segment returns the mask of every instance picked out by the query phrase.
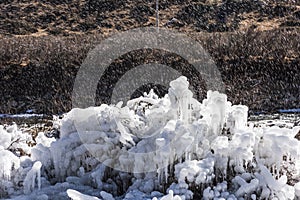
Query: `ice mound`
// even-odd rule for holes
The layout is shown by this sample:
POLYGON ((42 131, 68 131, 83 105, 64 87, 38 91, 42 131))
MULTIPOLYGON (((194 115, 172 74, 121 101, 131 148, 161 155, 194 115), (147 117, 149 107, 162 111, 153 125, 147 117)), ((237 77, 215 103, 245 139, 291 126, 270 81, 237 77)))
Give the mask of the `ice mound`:
POLYGON ((289 185, 288 178, 295 180, 300 180, 300 142, 294 138, 298 131, 297 127, 292 129, 275 127, 255 127, 247 123, 248 107, 243 105, 233 105, 227 100, 227 96, 216 91, 208 91, 207 96, 201 103, 194 99, 186 77, 180 77, 170 83, 170 87, 165 97, 160 98, 152 91, 144 96, 128 101, 125 106, 120 103, 116 105, 104 105, 83 109, 75 108, 65 115, 62 120, 58 120, 55 124, 60 126, 60 139, 47 138, 41 132, 34 140, 38 143, 33 147, 19 140, 10 145, 15 138, 24 138, 23 141, 29 141, 16 126, 6 127, 0 126, 0 177, 0 190, 5 192, 5 197, 28 199, 36 198, 53 199, 160 199, 164 200, 195 199, 293 199, 300 196, 300 184, 289 185), (30 157, 21 156, 18 152, 21 147, 30 157))
POLYGON ((5 197, 15 192, 14 185, 16 185, 21 181, 22 181, 26 172, 23 160, 27 157, 25 156, 30 154, 31 148, 29 144, 33 142, 31 135, 18 129, 17 125, 15 124, 9 126, 4 126, 0 125, 0 198, 5 197), (25 154, 24 156, 20 158, 20 154, 25 154))

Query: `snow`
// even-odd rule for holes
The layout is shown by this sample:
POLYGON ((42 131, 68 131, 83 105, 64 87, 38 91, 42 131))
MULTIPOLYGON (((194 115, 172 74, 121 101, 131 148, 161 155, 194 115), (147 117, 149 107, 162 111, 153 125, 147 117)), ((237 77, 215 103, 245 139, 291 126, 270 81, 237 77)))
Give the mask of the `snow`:
POLYGON ((287 126, 282 127, 272 124, 271 128, 267 122, 248 123, 248 107, 244 105, 233 105, 227 100, 227 96, 216 91, 208 91, 207 96, 201 103, 194 99, 186 77, 180 77, 170 83, 169 93, 160 99, 153 91, 143 96, 129 101, 124 105, 120 103, 116 105, 104 105, 84 109, 74 108, 61 119, 55 117, 54 126, 60 129, 60 138, 47 138, 43 132, 38 133, 34 140, 37 144, 33 147, 29 145, 33 140, 30 134, 18 128, 17 124, 0 126, 0 197, 15 199, 104 199, 108 200, 119 199, 160 199, 167 200, 192 199, 200 196, 207 199, 293 199, 300 196, 300 183, 293 185, 287 179, 300 181, 300 142, 293 137, 299 132, 300 127, 284 122, 287 126))
POLYGON ((279 112, 284 113, 299 113, 300 112, 300 108, 296 108, 294 109, 280 109, 279 112))
POLYGON ((41 117, 44 115, 42 114, 32 114, 26 113, 24 114, 0 114, 0 118, 28 118, 37 117, 41 117))
MULTIPOLYGON (((180 196, 176 195, 174 196, 173 192, 174 191, 170 190, 168 195, 163 196, 160 200, 182 200, 182 198, 180 196)), ((154 200, 158 198, 156 198, 151 199, 154 200)))
POLYGON ((101 191, 100 194, 103 199, 104 200, 114 200, 113 196, 111 194, 104 191, 101 191))
MULTIPOLYGON (((83 194, 75 190, 69 189, 67 191, 68 196, 73 200, 100 200, 99 198, 83 194)), ((108 198, 107 200, 109 200, 108 198)))
POLYGON ((214 188, 209 187, 205 188, 203 192, 203 198, 204 200, 215 199, 215 198, 220 200, 224 199, 228 199, 235 200, 237 199, 234 194, 232 194, 229 192, 227 192, 227 187, 228 189, 227 182, 225 181, 221 182, 223 183, 218 183, 217 186, 212 187, 214 188))

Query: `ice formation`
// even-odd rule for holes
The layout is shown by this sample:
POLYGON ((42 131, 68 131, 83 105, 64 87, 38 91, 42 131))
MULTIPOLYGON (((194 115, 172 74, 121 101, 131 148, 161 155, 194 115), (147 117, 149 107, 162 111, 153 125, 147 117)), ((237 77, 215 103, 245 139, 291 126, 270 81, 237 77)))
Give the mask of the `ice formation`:
POLYGON ((295 189, 295 196, 299 198, 300 198, 300 182, 296 183, 294 187, 295 189))
POLYGON ((27 133, 23 135, 16 125, 5 127, 0 125, 0 177, 0 192, 4 193, 3 197, 11 197, 17 199, 32 199, 32 197, 47 199, 65 198, 80 199, 151 199, 172 200, 201 198, 206 199, 293 199, 300 196, 300 184, 290 185, 287 181, 288 177, 299 181, 300 165, 300 142, 294 138, 300 127, 286 128, 247 125, 248 107, 243 105, 233 105, 227 100, 227 96, 216 91, 208 91, 207 96, 201 103, 194 99, 186 77, 180 77, 170 83, 170 88, 164 98, 159 98, 153 91, 141 97, 128 101, 126 105, 104 105, 82 109, 76 108, 65 114, 62 120, 56 119, 55 126, 60 126, 60 138, 55 139, 46 137, 43 133, 39 133, 35 140, 37 144, 33 147, 29 147, 26 141, 32 140, 27 133), (19 153, 18 149, 24 149, 25 157, 19 153))
POLYGON ((73 200, 100 200, 99 198, 88 195, 83 194, 75 190, 69 189, 67 191, 68 196, 73 200))
POLYGON ((42 165, 40 161, 36 161, 38 162, 35 162, 30 170, 27 174, 24 180, 24 193, 26 194, 30 193, 35 187, 36 183, 37 180, 38 189, 42 188, 41 187, 41 172, 40 172, 42 165))
POLYGON ((227 191, 228 187, 228 185, 226 181, 221 182, 223 183, 218 183, 217 186, 213 186, 213 188, 209 186, 203 190, 203 198, 204 200, 215 199, 220 199, 237 200, 237 199, 234 194, 231 194, 231 193, 227 191))
MULTIPOLYGON (((166 195, 160 198, 160 200, 182 200, 182 198, 180 196, 176 195, 174 197, 174 194, 172 190, 169 190, 169 194, 166 195)), ((157 200, 157 198, 155 197, 151 200, 157 200)))
MULTIPOLYGON (((4 126, 0 125, 0 198, 11 194, 15 192, 14 187, 22 178, 22 159, 20 159, 20 154, 30 154, 31 147, 27 144, 33 141, 31 136, 27 132, 23 132, 19 130, 16 124, 9 126, 4 126)), ((23 156, 24 159, 27 156, 23 156)))

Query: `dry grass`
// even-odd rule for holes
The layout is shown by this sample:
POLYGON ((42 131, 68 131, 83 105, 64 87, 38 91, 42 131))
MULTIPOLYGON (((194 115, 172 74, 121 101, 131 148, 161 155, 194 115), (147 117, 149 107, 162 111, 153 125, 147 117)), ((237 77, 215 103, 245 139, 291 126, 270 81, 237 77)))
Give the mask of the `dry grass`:
MULTIPOLYGON (((252 30, 229 33, 212 33, 208 34, 194 33, 189 35, 200 42, 211 55, 217 64, 223 76, 223 80, 227 85, 227 92, 230 99, 235 103, 244 103, 250 106, 250 109, 259 110, 264 106, 270 110, 281 107, 297 106, 297 102, 284 102, 285 93, 290 93, 296 98, 300 79, 297 70, 300 55, 300 35, 298 29, 275 29, 275 30, 259 32, 252 30)), ((1 101, 0 111, 6 113, 13 113, 24 112, 28 109, 35 108, 37 112, 50 113, 58 113, 68 111, 71 107, 71 94, 74 80, 77 72, 88 51, 103 40, 104 36, 95 34, 78 34, 67 37, 49 36, 4 37, 0 39, 1 46, 0 51, 0 72, 3 77, 0 81, 1 101)), ((123 68, 120 73, 128 68, 128 64, 133 65, 154 60, 150 55, 160 56, 156 53, 147 52, 148 56, 140 52, 134 52, 129 56, 125 56, 112 64, 116 69, 123 68)), ((191 67, 186 63, 180 60, 176 63, 169 61, 176 59, 173 55, 166 54, 166 63, 180 70, 191 67)), ((112 84, 117 77, 117 74, 110 74, 105 78, 109 79, 108 83, 112 84)), ((193 80, 201 78, 196 76, 193 80)), ((199 93, 203 94, 202 88, 199 93)), ((104 84, 109 89, 109 86, 104 84)))

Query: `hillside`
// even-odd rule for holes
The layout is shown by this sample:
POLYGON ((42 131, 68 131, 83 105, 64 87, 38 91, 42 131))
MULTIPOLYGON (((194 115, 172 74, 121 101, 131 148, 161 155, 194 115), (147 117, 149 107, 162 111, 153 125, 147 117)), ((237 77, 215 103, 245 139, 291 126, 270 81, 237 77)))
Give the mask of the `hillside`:
MULTIPOLYGON (((81 64, 89 51, 104 39, 115 33, 139 27, 155 26, 155 1, 127 0, 86 0, 12 1, 0 1, 0 113, 23 113, 30 109, 37 113, 45 113, 49 114, 67 112, 71 107, 71 93, 76 74, 81 64)), ((279 108, 291 108, 300 107, 300 66, 300 32, 300 3, 289 1, 285 2, 269 1, 224 1, 210 2, 195 0, 171 0, 169 1, 160 1, 160 27, 176 30, 183 33, 200 42, 214 59, 221 73, 229 100, 236 104, 241 103, 249 106, 251 112, 262 111, 276 112, 279 108)), ((98 86, 97 100, 98 104, 108 101, 112 88, 118 79, 129 69, 140 64, 157 61, 177 69, 192 80, 202 79, 191 70, 189 64, 177 55, 167 52, 148 50, 137 50, 121 57, 113 62, 110 67, 115 73, 108 73, 98 86)), ((195 95, 201 100, 205 94, 205 86, 197 81, 189 81, 193 84, 199 85, 199 91, 195 95)))

